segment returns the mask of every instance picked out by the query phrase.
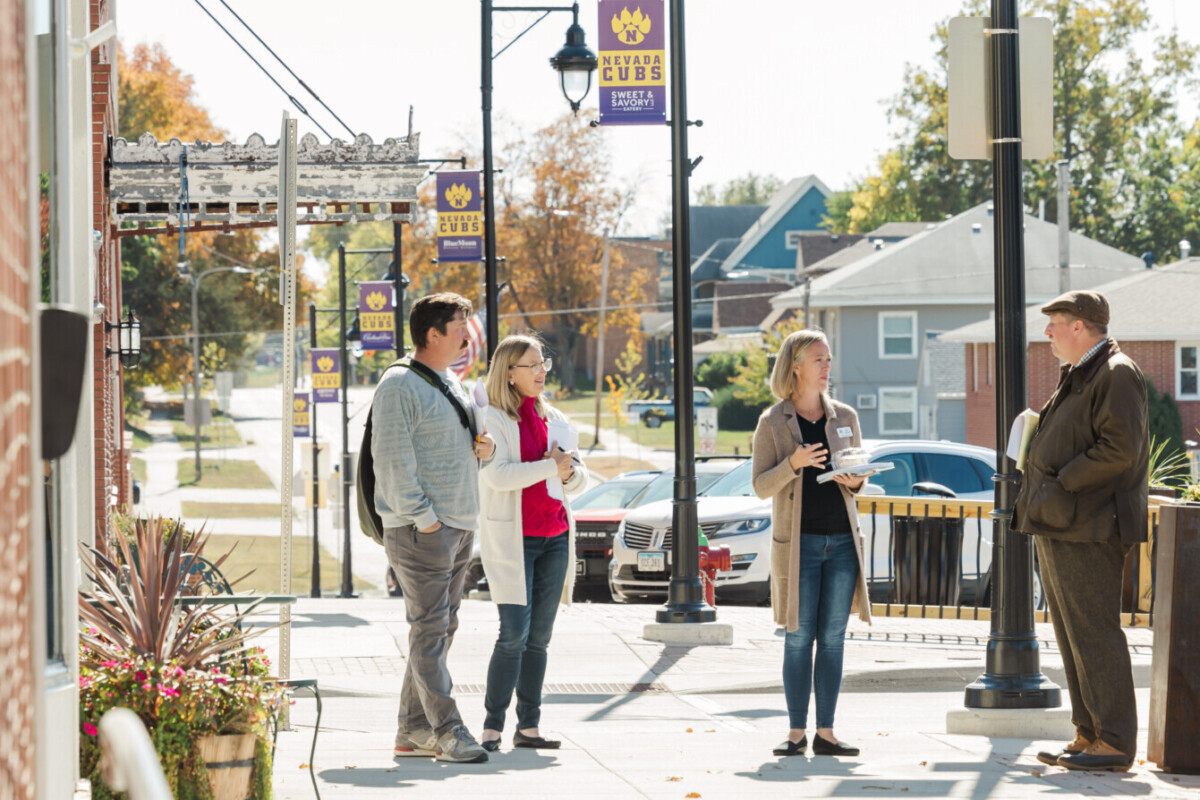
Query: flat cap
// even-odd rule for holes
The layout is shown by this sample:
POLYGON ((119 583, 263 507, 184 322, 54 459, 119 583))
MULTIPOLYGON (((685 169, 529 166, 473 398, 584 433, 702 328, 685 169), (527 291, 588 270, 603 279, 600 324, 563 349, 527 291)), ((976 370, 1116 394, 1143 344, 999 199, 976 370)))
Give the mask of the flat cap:
POLYGON ((1080 319, 1086 320, 1100 325, 1108 325, 1110 317, 1109 304, 1105 296, 1097 292, 1089 291, 1069 291, 1052 300, 1041 308, 1042 313, 1048 315, 1055 312, 1068 313, 1080 319))

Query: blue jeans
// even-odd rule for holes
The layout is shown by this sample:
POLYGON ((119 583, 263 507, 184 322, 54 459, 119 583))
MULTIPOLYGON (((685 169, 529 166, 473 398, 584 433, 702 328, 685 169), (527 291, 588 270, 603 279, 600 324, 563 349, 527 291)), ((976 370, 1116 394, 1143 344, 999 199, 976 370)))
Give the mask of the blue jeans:
POLYGON ((859 565, 852 534, 801 535, 800 571, 798 580, 799 612, 798 629, 785 635, 783 682, 791 729, 806 730, 810 692, 815 688, 817 728, 832 728, 842 676, 844 639, 858 576, 859 565), (816 645, 815 669, 813 654, 814 641, 816 645))
POLYGON ((489 665, 485 702, 486 716, 483 728, 502 731, 505 715, 515 689, 517 696, 517 729, 537 728, 539 724, 542 689, 546 668, 547 652, 569 562, 568 533, 552 537, 524 537, 524 568, 526 588, 526 605, 498 604, 500 630, 489 665))

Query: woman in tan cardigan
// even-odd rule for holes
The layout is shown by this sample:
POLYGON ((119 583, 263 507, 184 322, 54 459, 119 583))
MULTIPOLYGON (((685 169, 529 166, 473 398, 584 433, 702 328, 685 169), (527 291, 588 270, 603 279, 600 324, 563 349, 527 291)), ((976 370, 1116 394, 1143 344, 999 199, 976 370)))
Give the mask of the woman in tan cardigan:
POLYGON ((776 622, 786 628, 783 678, 790 723, 789 737, 772 751, 777 755, 803 755, 807 746, 806 728, 810 691, 816 693, 816 730, 813 743, 813 754, 852 756, 860 751, 839 741, 833 732, 834 714, 842 677, 843 645, 849 615, 854 608, 869 623, 870 610, 863 573, 863 553, 854 496, 866 480, 842 475, 820 485, 815 479, 827 467, 831 453, 862 445, 857 413, 849 406, 831 399, 827 392, 832 357, 824 333, 803 329, 788 336, 780 348, 771 377, 771 390, 781 400, 762 414, 753 437, 753 488, 759 498, 773 498, 772 601, 776 622))

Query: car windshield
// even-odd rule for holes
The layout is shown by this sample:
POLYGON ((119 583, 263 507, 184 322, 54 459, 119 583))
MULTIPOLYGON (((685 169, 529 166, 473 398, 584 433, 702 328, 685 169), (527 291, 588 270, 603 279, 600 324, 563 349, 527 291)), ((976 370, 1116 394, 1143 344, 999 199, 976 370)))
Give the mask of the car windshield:
POLYGON ((626 508, 650 482, 656 478, 658 474, 649 474, 630 478, 609 480, 585 492, 571 502, 572 511, 615 508, 626 508))
MULTIPOLYGON (((652 481, 645 489, 641 495, 632 503, 631 507, 639 507, 655 501, 666 500, 673 498, 674 472, 670 470, 663 473, 652 481)), ((698 495, 702 493, 716 481, 724 476, 719 473, 705 471, 697 473, 696 478, 698 495)))
POLYGON ((722 476, 701 493, 707 496, 723 496, 730 497, 753 496, 751 469, 751 461, 746 461, 722 476))

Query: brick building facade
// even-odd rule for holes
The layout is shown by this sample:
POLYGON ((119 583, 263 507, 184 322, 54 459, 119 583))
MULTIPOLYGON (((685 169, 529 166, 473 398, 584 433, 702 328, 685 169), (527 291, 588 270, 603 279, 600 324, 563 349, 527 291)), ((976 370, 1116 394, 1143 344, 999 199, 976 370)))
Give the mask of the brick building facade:
POLYGON ((0 796, 17 800, 35 797, 35 754, 33 736, 35 705, 34 621, 31 541, 34 521, 33 497, 32 406, 34 398, 32 364, 33 277, 30 160, 28 126, 26 7, 22 0, 0 0, 0 155, 0 512, 5 522, 0 531, 4 557, 0 559, 0 707, 3 711, 3 723, 0 727, 0 796))

